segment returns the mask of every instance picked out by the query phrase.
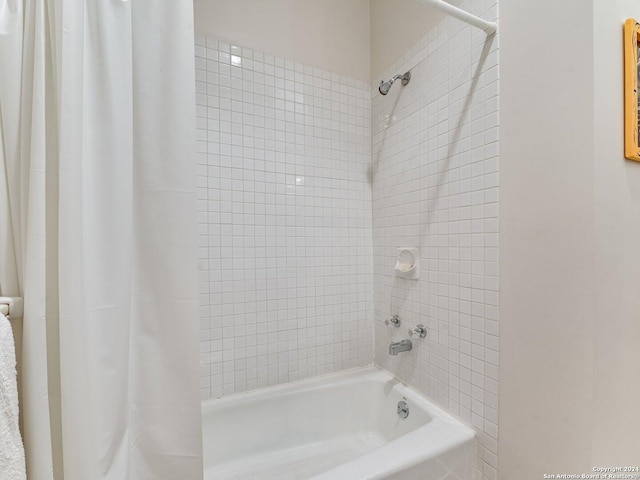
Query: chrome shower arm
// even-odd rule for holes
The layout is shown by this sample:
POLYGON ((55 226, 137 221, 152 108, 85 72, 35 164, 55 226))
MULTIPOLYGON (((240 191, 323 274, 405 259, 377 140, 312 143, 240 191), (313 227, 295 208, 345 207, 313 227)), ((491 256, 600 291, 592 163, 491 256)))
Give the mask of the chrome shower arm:
POLYGON ((402 75, 396 75, 391 79, 391 83, 392 83, 399 79, 402 80, 402 85, 406 85, 410 82, 411 75, 410 71, 409 71, 402 75))

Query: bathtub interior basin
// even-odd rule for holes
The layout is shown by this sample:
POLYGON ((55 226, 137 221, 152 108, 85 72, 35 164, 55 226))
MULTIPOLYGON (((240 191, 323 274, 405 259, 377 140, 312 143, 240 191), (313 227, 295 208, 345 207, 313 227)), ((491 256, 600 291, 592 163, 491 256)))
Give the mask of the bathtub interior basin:
POLYGON ((387 373, 371 366, 252 392, 203 401, 203 436, 205 480, 238 480, 243 479, 276 480, 332 480, 381 479, 386 478, 432 480, 471 480, 475 470, 474 432, 387 373), (406 402, 410 414, 404 419, 398 413, 398 402, 406 402))

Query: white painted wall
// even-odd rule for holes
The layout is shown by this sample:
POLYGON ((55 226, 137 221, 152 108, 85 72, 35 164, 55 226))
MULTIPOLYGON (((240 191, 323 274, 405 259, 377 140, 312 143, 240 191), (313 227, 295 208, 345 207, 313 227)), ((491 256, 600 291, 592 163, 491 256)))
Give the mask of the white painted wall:
POLYGON ((589 470, 591 444, 595 302, 594 262, 593 107, 592 13, 590 0, 542 0, 534 2, 503 0, 501 4, 501 111, 500 272, 502 283, 500 304, 501 336, 499 479, 541 479, 544 473, 569 473, 589 470))
MULTIPOLYGON (((377 85, 380 80, 379 76, 383 70, 403 56, 444 18, 444 14, 433 8, 420 4, 415 0, 370 0, 371 44, 371 67, 372 85, 377 85)), ((453 0, 452 4, 458 5, 461 0, 453 0)))
MULTIPOLYGON (((419 4, 414 0, 194 0, 195 22, 196 33, 226 38, 243 45, 357 79, 378 83, 381 72, 408 51, 443 19, 444 15, 436 9, 419 4)), ((451 0, 452 4, 459 5, 462 0, 451 0)))
POLYGON ((540 479, 544 473, 590 473, 595 465, 632 465, 640 463, 640 444, 638 439, 640 380, 637 371, 640 360, 640 298, 635 291, 640 282, 640 166, 624 160, 622 150, 622 23, 627 16, 640 16, 640 7, 633 0, 540 0, 536 2, 501 1, 501 144, 500 243, 501 286, 499 479, 540 479))
POLYGON ((369 20, 369 0, 194 0, 195 30, 198 34, 215 36, 228 39, 241 45, 329 71, 368 82, 370 77, 369 20))
POLYGON ((629 16, 640 21, 640 3, 636 0, 594 0, 594 117, 595 239, 596 319, 594 336, 595 366, 593 454, 592 464, 640 465, 640 324, 640 182, 640 164, 623 158, 623 112, 622 25, 629 16))

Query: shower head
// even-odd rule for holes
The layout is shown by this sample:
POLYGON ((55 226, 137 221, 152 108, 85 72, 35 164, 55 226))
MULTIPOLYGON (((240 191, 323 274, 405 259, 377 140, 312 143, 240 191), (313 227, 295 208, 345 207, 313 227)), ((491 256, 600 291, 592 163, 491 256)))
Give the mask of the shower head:
POLYGON ((387 95, 391 87, 392 83, 391 81, 385 82, 381 81, 380 85, 379 86, 379 90, 380 94, 385 95, 387 95))
POLYGON ((381 81, 379 87, 379 92, 383 95, 387 95, 392 85, 396 80, 400 79, 403 86, 407 85, 409 83, 411 76, 411 72, 407 71, 404 75, 396 75, 391 79, 387 82, 381 81))

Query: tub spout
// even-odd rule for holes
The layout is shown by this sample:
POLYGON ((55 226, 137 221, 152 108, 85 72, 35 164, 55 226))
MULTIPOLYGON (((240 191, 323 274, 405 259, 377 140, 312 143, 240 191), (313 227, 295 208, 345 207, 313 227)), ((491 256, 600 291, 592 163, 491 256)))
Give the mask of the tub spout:
POLYGON ((398 353, 412 350, 412 342, 407 339, 398 342, 394 342, 389 345, 389 354, 393 356, 397 355, 398 353))

